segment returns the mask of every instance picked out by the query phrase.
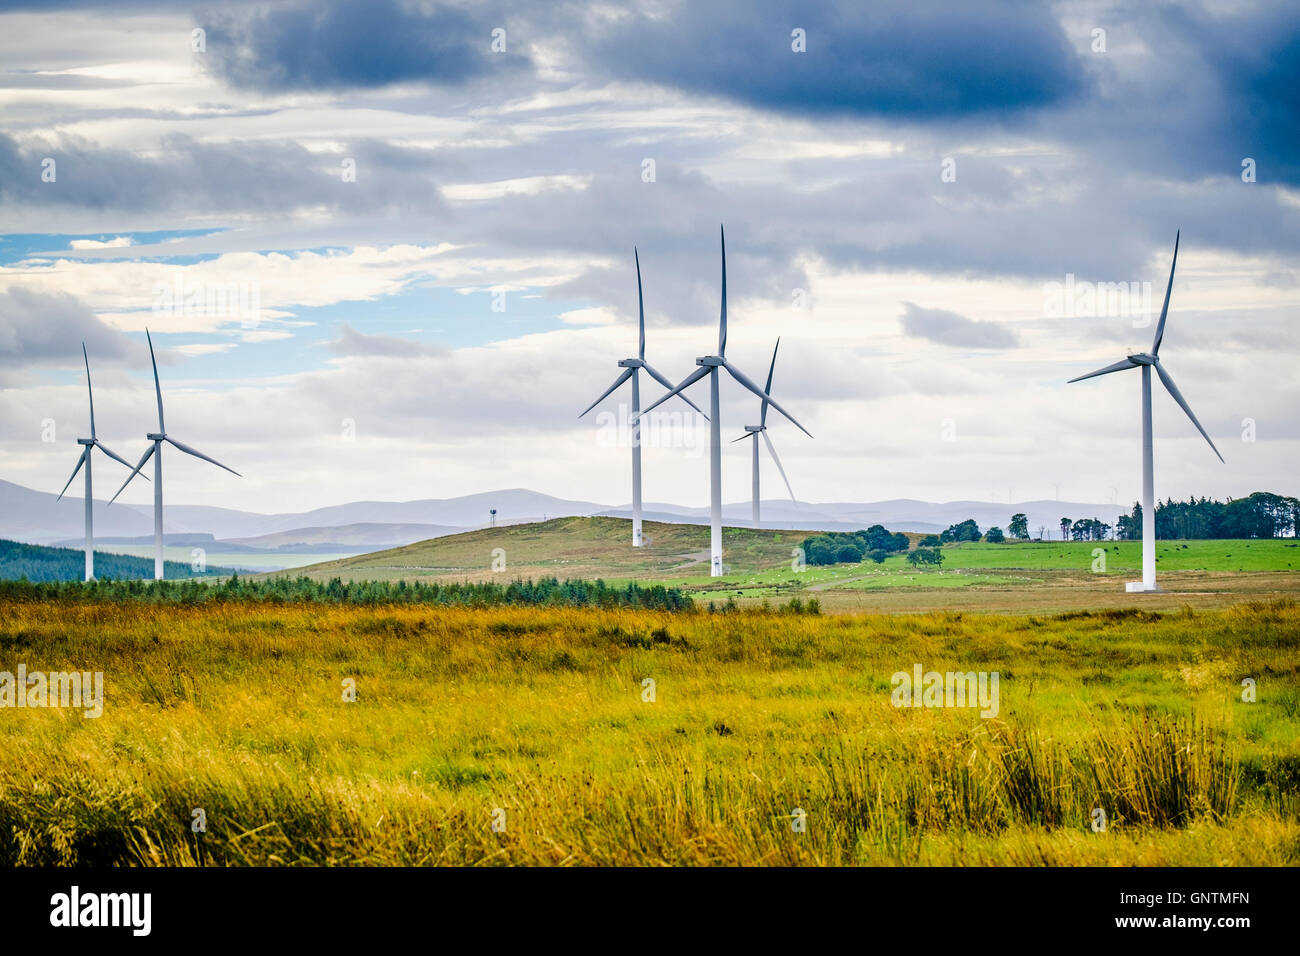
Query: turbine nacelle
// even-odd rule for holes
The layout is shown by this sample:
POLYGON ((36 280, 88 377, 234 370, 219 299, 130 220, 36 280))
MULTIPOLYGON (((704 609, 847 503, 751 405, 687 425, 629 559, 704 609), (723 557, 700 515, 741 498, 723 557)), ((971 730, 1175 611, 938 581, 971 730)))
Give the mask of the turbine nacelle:
POLYGON ((152 441, 163 441, 167 439, 166 433, 147 433, 146 438, 152 441))
POLYGON ((1159 359, 1155 356, 1147 353, 1132 354, 1127 356, 1128 360, 1135 365, 1153 365, 1158 364, 1159 359))
POLYGON ((78 438, 77 443, 84 446, 91 446, 96 444, 96 439, 92 438, 88 439, 84 438, 78 438))
POLYGON ((766 430, 766 425, 745 425, 744 430, 748 433, 760 433, 766 430))
POLYGON ((646 364, 643 358, 627 358, 618 361, 617 363, 618 367, 625 368, 643 368, 646 364))
POLYGON ((721 367, 726 365, 726 361, 723 357, 714 355, 697 357, 695 361, 698 366, 709 367, 721 367))

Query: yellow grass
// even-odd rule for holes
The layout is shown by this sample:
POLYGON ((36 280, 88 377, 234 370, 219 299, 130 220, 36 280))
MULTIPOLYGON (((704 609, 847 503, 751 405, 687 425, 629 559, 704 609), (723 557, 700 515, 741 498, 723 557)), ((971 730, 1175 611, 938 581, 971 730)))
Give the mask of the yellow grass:
POLYGON ((58 709, 0 709, 0 861, 10 864, 897 864, 1278 865, 1300 863, 1300 711, 1300 610, 1290 601, 1175 614, 798 616, 758 611, 716 615, 562 609, 217 605, 161 608, 137 603, 72 604, 0 602, 0 669, 104 671, 107 700, 99 720, 58 709), (1002 706, 996 720, 969 709, 897 709, 890 704, 891 675, 918 663, 928 670, 999 671, 1002 706), (1257 679, 1258 702, 1241 701, 1241 678, 1257 679), (206 833, 190 829, 195 808, 206 813, 206 833), (343 701, 343 680, 356 680, 357 701, 343 701), (1090 827, 1097 807, 1107 813, 1104 833, 1090 827), (655 701, 643 700, 646 679, 654 681, 655 701))

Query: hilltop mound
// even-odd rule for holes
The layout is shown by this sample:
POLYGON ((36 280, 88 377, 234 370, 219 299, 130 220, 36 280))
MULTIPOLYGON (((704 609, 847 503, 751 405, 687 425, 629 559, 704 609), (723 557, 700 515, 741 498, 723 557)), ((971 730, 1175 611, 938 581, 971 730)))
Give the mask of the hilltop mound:
MULTIPOLYGON (((654 578, 708 575, 709 527, 699 525, 644 522, 643 531, 649 544, 639 549, 631 547, 631 521, 612 517, 563 517, 542 522, 473 531, 441 537, 395 548, 274 573, 327 578, 390 580, 485 580, 501 574, 512 579, 545 576, 593 578, 654 578), (494 572, 493 561, 504 562, 504 569, 494 572)), ((723 527, 724 554, 729 571, 754 571, 776 568, 791 561, 792 552, 810 532, 785 530, 723 527)))

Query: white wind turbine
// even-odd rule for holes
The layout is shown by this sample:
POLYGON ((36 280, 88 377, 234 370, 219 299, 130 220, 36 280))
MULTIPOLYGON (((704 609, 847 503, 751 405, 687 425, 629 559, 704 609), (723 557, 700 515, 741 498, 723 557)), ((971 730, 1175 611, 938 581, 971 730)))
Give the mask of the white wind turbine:
POLYGON ((84 447, 76 467, 58 497, 60 500, 83 465, 85 470, 85 582, 94 580, 92 462, 92 452, 97 447, 107 456, 130 468, 129 463, 98 440, 96 434, 93 404, 93 392, 85 346, 83 341, 83 358, 86 367, 90 414, 91 438, 77 438, 78 443, 84 447))
MULTIPOLYGON (((746 434, 734 440, 733 443, 752 438, 752 460, 753 464, 752 489, 752 521, 754 529, 761 527, 760 504, 760 471, 758 439, 761 436, 773 461, 776 465, 793 501, 798 504, 772 442, 767 433, 766 418, 769 400, 765 398, 761 404, 760 425, 745 425, 746 434)), ((780 341, 778 337, 774 351, 765 390, 770 395, 776 358, 780 341)))
POLYGON ((1166 388, 1222 462, 1223 458, 1182 395, 1169 373, 1161 364, 1158 355, 1164 333, 1171 293, 1180 235, 1180 230, 1177 235, 1169 280, 1151 352, 1134 354, 1109 366, 1070 380, 1071 383, 1098 376, 1133 368, 1141 368, 1143 484, 1142 493, 1142 582, 1128 582, 1126 589, 1131 592, 1156 592, 1155 529, 1155 510, 1153 472, 1152 396, 1151 373, 1153 367, 1166 388))
MULTIPOLYGON (((627 381, 631 381, 632 477, 633 547, 643 546, 642 521, 641 454, 639 414, 640 410, 639 370, 643 369, 653 378, 666 388, 671 389, 673 384, 645 361, 645 327, 641 277, 639 266, 639 254, 634 247, 637 277, 639 313, 639 342, 638 357, 619 360, 618 366, 624 369, 611 386, 594 402, 577 417, 583 417, 627 381)), ((702 410, 683 395, 683 400, 702 415, 702 410)))
POLYGON ((663 402, 707 376, 710 378, 710 488, 711 510, 711 576, 721 576, 724 572, 722 560, 721 444, 720 431, 719 369, 724 369, 740 384, 768 403, 811 438, 811 434, 762 389, 725 359, 727 327, 725 245, 725 230, 721 230, 722 265, 722 283, 718 354, 698 357, 695 362, 700 367, 667 394, 647 408, 642 414, 646 414, 663 402))
POLYGON ((155 359, 150 335, 146 329, 154 375, 159 419, 158 431, 145 436, 153 443, 144 454, 122 486, 109 502, 114 501, 141 470, 150 457, 154 457, 154 510, 155 580, 162 580, 164 576, 162 475, 162 445, 165 441, 185 453, 209 462, 240 477, 239 473, 191 447, 182 443, 166 434, 163 416, 163 406, 155 359))

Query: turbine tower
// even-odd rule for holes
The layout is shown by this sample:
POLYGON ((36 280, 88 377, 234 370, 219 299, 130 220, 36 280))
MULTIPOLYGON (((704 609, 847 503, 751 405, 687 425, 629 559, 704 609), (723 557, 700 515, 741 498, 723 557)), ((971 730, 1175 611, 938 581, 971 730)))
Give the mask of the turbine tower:
MULTIPOLYGON (((645 361, 645 326, 641 276, 639 266, 639 254, 634 247, 637 277, 639 313, 639 348, 637 357, 620 360, 617 365, 624 369, 611 386, 594 402, 577 417, 583 417, 627 381, 631 381, 632 477, 633 547, 643 546, 642 523, 641 455, 639 414, 640 408, 639 372, 642 368, 653 378, 668 389, 672 389, 672 383, 645 361)), ((703 416, 702 410, 683 395, 683 400, 703 416)))
POLYGON ((155 580, 162 580, 164 576, 163 524, 162 475, 162 446, 164 442, 169 443, 182 452, 209 462, 240 477, 239 473, 191 447, 167 435, 164 424, 162 399, 155 358, 150 335, 146 328, 155 383, 159 421, 157 433, 148 433, 146 437, 152 442, 122 486, 109 502, 113 502, 141 470, 150 457, 154 457, 154 508, 155 580))
POLYGON ((695 363, 700 367, 669 392, 645 410, 645 414, 706 376, 710 377, 710 490, 711 512, 711 576, 720 576, 724 573, 722 559, 721 445, 720 426, 719 369, 725 369, 736 381, 775 409, 811 438, 811 434, 762 389, 725 358, 727 327, 725 247, 725 230, 721 230, 722 270, 722 283, 718 354, 698 357, 695 363))
POLYGON ((1177 235, 1169 280, 1151 351, 1131 355, 1109 366, 1070 380, 1071 383, 1132 368, 1141 368, 1142 434, 1142 464, 1143 468, 1142 501, 1142 582, 1127 582, 1126 589, 1131 592, 1153 592, 1158 590, 1156 583, 1155 534, 1155 509, 1153 471, 1152 393, 1151 374, 1153 367, 1165 387, 1223 463, 1223 458, 1182 395, 1169 373, 1162 365, 1158 356, 1163 337, 1170 299, 1180 236, 1180 231, 1177 235))
POLYGON ((76 467, 58 497, 60 500, 84 464, 85 472, 85 578, 87 582, 94 580, 93 518, 92 466, 92 451, 97 447, 107 456, 130 468, 129 463, 98 440, 96 436, 93 402, 93 391, 91 384, 87 353, 83 342, 83 359, 86 367, 90 414, 91 438, 77 438, 78 443, 84 447, 76 467))
MULTIPOLYGON (((753 528, 761 528, 760 502, 760 473, 758 440, 761 436, 786 485, 793 502, 797 502, 773 444, 767 433, 766 418, 769 402, 766 398, 761 404, 760 425, 745 425, 745 434, 734 440, 733 443, 752 438, 752 457, 753 467, 752 486, 753 490, 752 518, 753 528)), ((778 337, 774 351, 765 390, 770 396, 775 363, 780 341, 778 337)))

